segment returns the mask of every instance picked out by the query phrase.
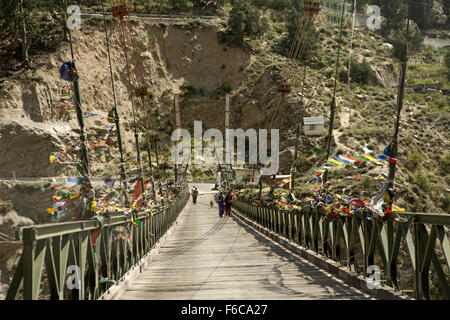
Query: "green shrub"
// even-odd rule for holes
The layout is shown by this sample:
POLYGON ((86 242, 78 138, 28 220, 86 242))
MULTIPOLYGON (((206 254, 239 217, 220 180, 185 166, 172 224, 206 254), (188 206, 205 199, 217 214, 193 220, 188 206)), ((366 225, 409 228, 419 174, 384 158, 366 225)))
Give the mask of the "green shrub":
POLYGON ((419 171, 415 171, 417 172, 412 176, 414 181, 419 187, 422 191, 427 192, 428 192, 432 189, 431 188, 428 178, 421 172, 419 171))
MULTIPOLYGON (((350 75, 351 81, 361 84, 371 84, 375 78, 375 73, 371 68, 369 64, 365 59, 360 63, 353 57, 350 64, 350 75)), ((340 81, 344 82, 348 81, 348 69, 342 69, 339 74, 340 81)), ((348 67, 349 59, 346 59, 345 65, 348 67)))
POLYGON ((195 89, 186 79, 180 88, 181 90, 181 94, 182 96, 186 96, 191 94, 195 92, 195 89))
POLYGON ((446 175, 450 173, 450 154, 445 155, 447 156, 442 156, 439 160, 439 167, 443 175, 446 175))
POLYGON ((421 163, 423 159, 423 155, 417 151, 412 151, 407 154, 407 160, 405 164, 405 167, 411 170, 413 170, 418 167, 421 163))
MULTIPOLYGON (((423 40, 420 30, 416 29, 411 31, 410 32, 408 43, 408 55, 410 56, 417 52, 421 49, 423 40)), ((406 40, 403 32, 399 32, 394 40, 393 39, 392 46, 393 44, 392 55, 393 57, 400 60, 403 53, 406 40)))
POLYGON ((227 83, 224 83, 221 87, 220 89, 225 92, 228 93, 230 93, 232 90, 231 86, 227 83))

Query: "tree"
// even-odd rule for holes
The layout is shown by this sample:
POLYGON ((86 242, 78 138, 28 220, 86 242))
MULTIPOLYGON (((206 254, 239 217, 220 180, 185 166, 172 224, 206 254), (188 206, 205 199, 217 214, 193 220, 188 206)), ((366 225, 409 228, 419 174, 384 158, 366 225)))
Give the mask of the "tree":
POLYGON ((24 63, 28 66, 30 63, 28 53, 28 47, 26 35, 27 31, 26 30, 25 15, 24 11, 23 0, 20 0, 20 6, 19 4, 20 11, 20 15, 22 19, 21 24, 21 29, 22 49, 22 58, 24 63))
MULTIPOLYGON (((307 16, 303 20, 303 2, 297 1, 294 0, 294 4, 293 8, 289 14, 287 22, 287 27, 288 35, 285 41, 285 47, 290 47, 295 39, 299 25, 306 23, 307 16)), ((304 38, 302 41, 306 47, 302 57, 302 61, 308 59, 312 54, 316 53, 319 48, 319 34, 316 29, 312 27, 309 34, 307 43, 304 38)))
MULTIPOLYGON (((412 23, 414 22, 410 22, 409 36, 408 45, 408 54, 409 56, 419 51, 422 46, 423 38, 419 28, 412 23)), ((394 39, 392 43, 393 47, 392 52, 393 57, 400 60, 404 51, 404 47, 406 40, 405 36, 404 31, 398 33, 394 39)), ((403 30, 405 30, 405 26, 403 26, 403 30)), ((406 23, 403 24, 406 25, 406 23)))
POLYGON ((379 5, 381 10, 382 16, 383 14, 387 22, 382 25, 382 33, 385 35, 392 33, 396 34, 398 31, 402 30, 403 23, 402 22, 407 16, 407 6, 400 0, 391 0, 389 1, 380 1, 379 5))
POLYGON ((287 9, 291 6, 291 0, 269 0, 271 1, 266 1, 267 3, 267 7, 271 9, 282 11, 283 11, 287 9))
POLYGON ((427 29, 430 25, 431 24, 433 4, 434 1, 411 1, 411 18, 419 27, 422 31, 427 29))
POLYGON ((231 10, 228 22, 228 28, 230 32, 236 36, 239 42, 243 43, 244 35, 246 35, 253 38, 264 33, 265 31, 265 24, 261 18, 259 12, 250 0, 234 0, 232 3, 232 10, 231 10))
POLYGON ((170 6, 174 9, 183 9, 190 8, 194 5, 193 4, 191 1, 187 0, 169 0, 169 2, 170 6))
POLYGON ((450 16, 450 0, 443 0, 443 5, 444 13, 448 16, 450 16))
POLYGON ((25 1, 21 0, 20 1, 10 0, 3 0, 0 9, 0 26, 2 29, 9 30, 9 36, 13 39, 20 39, 21 47, 21 57, 24 64, 28 66, 30 61, 29 60, 28 52, 29 44, 29 39, 36 35, 33 31, 34 31, 37 25, 37 20, 35 16, 39 2, 36 0, 25 1))

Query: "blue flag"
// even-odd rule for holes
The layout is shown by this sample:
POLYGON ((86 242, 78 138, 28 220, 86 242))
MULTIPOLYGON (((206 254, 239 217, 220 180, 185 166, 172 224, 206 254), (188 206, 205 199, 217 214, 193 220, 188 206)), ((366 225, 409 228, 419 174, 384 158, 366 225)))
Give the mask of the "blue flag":
POLYGON ((72 81, 71 76, 71 66, 70 62, 65 62, 61 67, 60 71, 60 75, 63 80, 68 81, 72 81))
POLYGON ((83 179, 83 177, 80 177, 74 178, 69 177, 67 178, 68 182, 78 183, 77 184, 81 182, 83 179))
POLYGON ((98 117, 101 115, 94 113, 85 113, 84 116, 87 117, 98 117))
POLYGON ((384 152, 384 156, 385 155, 391 158, 395 158, 393 154, 392 153, 391 146, 389 145, 385 148, 384 152))
POLYGON ((339 157, 335 156, 333 156, 333 160, 334 159, 338 161, 342 162, 346 164, 350 162, 349 161, 339 157))
POLYGON ((116 180, 114 179, 106 179, 104 180, 105 184, 106 185, 112 188, 113 188, 114 185, 116 180))

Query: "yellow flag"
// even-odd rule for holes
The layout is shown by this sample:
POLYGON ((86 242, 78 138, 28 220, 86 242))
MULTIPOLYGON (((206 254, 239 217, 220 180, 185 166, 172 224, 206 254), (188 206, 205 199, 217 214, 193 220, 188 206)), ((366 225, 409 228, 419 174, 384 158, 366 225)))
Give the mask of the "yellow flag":
POLYGON ((377 162, 379 160, 377 159, 376 159, 368 155, 364 154, 362 154, 361 157, 363 157, 373 162, 377 162))
POLYGON ((341 162, 340 162, 332 158, 329 158, 328 161, 329 161, 336 164, 341 165, 345 163, 341 162))
POLYGON ((392 212, 405 212, 407 211, 403 208, 399 207, 395 205, 392 205, 392 212))
POLYGON ((74 199, 78 197, 83 193, 81 192, 78 193, 74 195, 70 196, 70 199, 74 199))

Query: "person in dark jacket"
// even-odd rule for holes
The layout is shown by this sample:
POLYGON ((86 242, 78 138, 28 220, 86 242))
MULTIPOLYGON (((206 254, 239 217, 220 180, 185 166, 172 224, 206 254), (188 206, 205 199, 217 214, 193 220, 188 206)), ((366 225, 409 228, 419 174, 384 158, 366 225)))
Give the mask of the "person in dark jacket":
POLYGON ((224 212, 224 197, 222 193, 219 193, 217 198, 217 202, 219 210, 219 215, 222 219, 224 212))
POLYGON ((227 216, 229 216, 231 215, 232 203, 232 196, 230 192, 228 192, 225 198, 225 212, 227 216))
POLYGON ((193 204, 196 204, 198 196, 199 193, 197 188, 195 186, 192 191, 192 194, 193 204))

